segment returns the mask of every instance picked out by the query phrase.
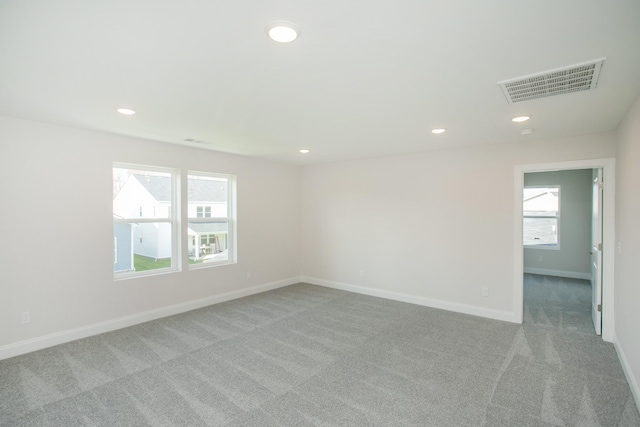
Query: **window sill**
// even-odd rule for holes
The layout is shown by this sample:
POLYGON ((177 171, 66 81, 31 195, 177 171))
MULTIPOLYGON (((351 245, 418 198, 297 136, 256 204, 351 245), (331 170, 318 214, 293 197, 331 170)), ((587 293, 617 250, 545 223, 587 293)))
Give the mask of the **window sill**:
POLYGON ((180 270, 176 268, 163 268, 161 269, 149 270, 137 272, 121 273, 114 276, 114 281, 119 281, 133 279, 155 276, 168 274, 175 273, 179 272, 180 270))
POLYGON ((237 262, 233 260, 226 260, 224 261, 210 262, 206 262, 194 264, 189 264, 188 269, 191 270, 205 269, 208 268, 221 266, 237 264, 237 262))
POLYGON ((549 250, 556 250, 556 251, 560 250, 560 246, 558 245, 524 245, 522 246, 526 249, 530 249, 549 250))

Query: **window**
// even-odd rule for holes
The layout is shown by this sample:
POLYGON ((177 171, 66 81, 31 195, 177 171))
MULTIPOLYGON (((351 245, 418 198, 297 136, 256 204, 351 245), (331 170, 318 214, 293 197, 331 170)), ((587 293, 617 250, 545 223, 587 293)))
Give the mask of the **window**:
POLYGON ((188 251, 190 268, 196 268, 229 263, 235 261, 234 251, 233 194, 234 177, 230 175, 224 175, 190 171, 187 178, 188 201, 188 251))
POLYGON ((211 206, 197 206, 197 218, 210 218, 211 216, 211 206))
POLYGON ((528 187, 524 188, 523 197, 523 243, 526 247, 546 249, 559 249, 560 188, 559 186, 550 186, 546 187, 528 187))
POLYGON ((177 250, 176 193, 177 173, 171 169, 142 166, 115 164, 113 168, 113 228, 115 249, 114 260, 114 276, 119 277, 128 277, 160 272, 175 271, 179 268, 177 250))

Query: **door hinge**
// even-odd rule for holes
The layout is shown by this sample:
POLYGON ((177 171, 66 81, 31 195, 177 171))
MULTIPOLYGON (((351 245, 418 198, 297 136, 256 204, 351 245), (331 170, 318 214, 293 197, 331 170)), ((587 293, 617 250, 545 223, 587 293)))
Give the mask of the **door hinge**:
POLYGON ((602 251, 602 243, 599 243, 597 246, 598 251, 602 251))
POLYGON ((598 312, 602 312, 602 305, 600 304, 598 304, 597 309, 598 312))
POLYGON ((599 190, 603 190, 603 182, 599 182, 601 183, 598 183, 598 186, 599 190))

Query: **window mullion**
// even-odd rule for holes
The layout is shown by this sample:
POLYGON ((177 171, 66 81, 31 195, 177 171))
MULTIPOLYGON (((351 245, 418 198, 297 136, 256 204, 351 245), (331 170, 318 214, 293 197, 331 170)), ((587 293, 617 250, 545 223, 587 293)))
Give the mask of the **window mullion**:
POLYGON ((188 218, 188 221, 194 223, 203 223, 222 222, 227 222, 229 219, 226 217, 220 217, 202 218, 198 217, 196 218, 188 218))
POLYGON ((143 223, 170 223, 176 221, 172 218, 142 218, 136 217, 134 218, 113 218, 113 222, 118 224, 143 223))

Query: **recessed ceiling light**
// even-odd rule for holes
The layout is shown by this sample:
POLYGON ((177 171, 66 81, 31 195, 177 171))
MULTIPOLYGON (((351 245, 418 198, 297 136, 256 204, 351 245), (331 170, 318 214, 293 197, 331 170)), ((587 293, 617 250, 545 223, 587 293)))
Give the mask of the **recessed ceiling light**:
POLYGON ((135 113, 135 111, 131 109, 125 108, 117 108, 116 111, 121 114, 126 115, 134 115, 135 113))
POLYGON ((530 119, 530 117, 528 116, 520 116, 512 119, 512 121, 517 123, 526 121, 530 119))
POLYGON ((433 129, 432 128, 431 133, 436 134, 440 134, 445 132, 446 130, 443 128, 435 128, 437 129, 433 129))
POLYGON ((527 128, 529 129, 524 129, 520 131, 521 135, 528 135, 533 133, 533 129, 527 128))
POLYGON ((308 149, 300 149, 299 152, 303 154, 306 154, 310 152, 310 150, 308 149))
POLYGON ((288 43, 293 41, 297 38, 299 34, 299 30, 297 26, 291 22, 281 21, 277 21, 272 23, 267 26, 266 31, 269 37, 273 40, 280 43, 288 43))

